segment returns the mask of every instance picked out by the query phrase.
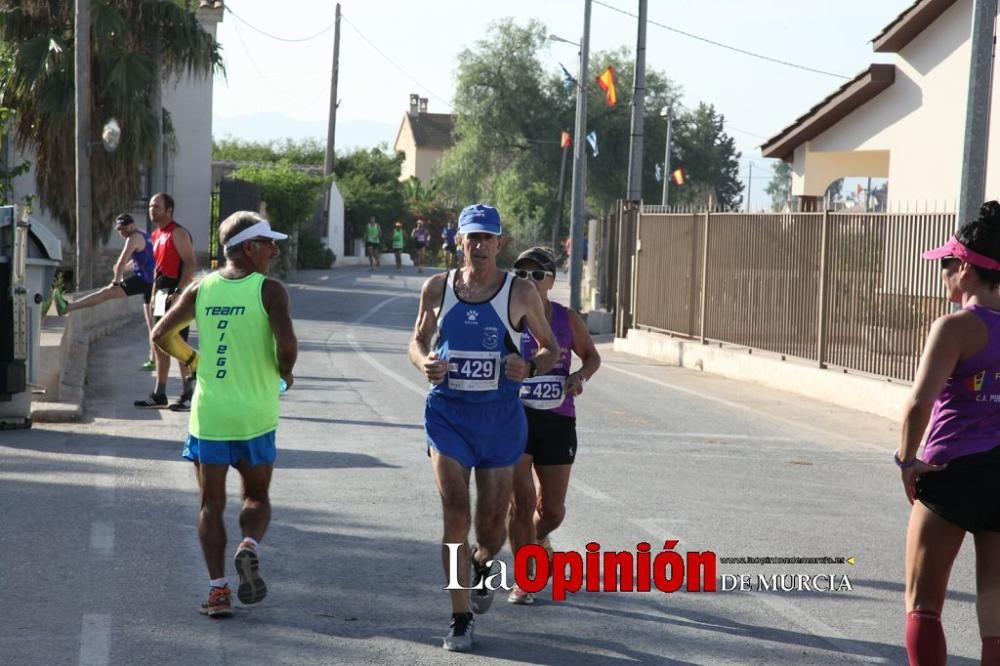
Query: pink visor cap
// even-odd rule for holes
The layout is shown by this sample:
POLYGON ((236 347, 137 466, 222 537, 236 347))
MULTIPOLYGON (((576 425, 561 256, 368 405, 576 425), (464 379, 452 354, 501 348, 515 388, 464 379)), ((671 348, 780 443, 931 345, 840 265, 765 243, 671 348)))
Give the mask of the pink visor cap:
POLYGON ((923 259, 928 260, 951 258, 957 258, 972 265, 989 270, 1000 270, 1000 262, 975 252, 964 245, 953 235, 948 242, 936 248, 926 251, 921 255, 923 259))

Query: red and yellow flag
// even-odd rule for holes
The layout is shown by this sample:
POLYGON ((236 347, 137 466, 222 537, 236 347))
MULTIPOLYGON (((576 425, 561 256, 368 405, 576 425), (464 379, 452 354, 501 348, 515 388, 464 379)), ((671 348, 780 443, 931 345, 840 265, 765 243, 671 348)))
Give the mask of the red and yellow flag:
POLYGON ((673 181, 676 185, 683 185, 686 179, 684 171, 682 168, 678 168, 671 173, 671 177, 673 181))
POLYGON ((561 144, 561 148, 565 148, 571 144, 571 135, 565 130, 562 131, 560 146, 561 144))
POLYGON ((614 67, 610 65, 597 77, 596 81, 605 92, 606 96, 606 102, 608 107, 614 107, 617 102, 617 94, 615 80, 614 67))

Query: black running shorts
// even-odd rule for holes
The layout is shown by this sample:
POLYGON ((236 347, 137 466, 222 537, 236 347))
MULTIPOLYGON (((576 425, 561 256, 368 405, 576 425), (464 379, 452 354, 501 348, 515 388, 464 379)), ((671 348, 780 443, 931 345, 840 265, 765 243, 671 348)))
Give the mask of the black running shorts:
POLYGON ((575 418, 557 414, 546 410, 538 410, 525 407, 528 423, 528 436, 525 453, 532 455, 534 464, 539 465, 564 465, 573 463, 576 455, 577 443, 575 424, 575 418))
POLYGON ((153 289, 153 284, 144 280, 137 275, 133 275, 120 283, 120 287, 124 290, 126 296, 130 296, 142 294, 144 302, 148 305, 150 303, 153 289))
POLYGON ((954 524, 969 532, 1000 532, 1000 446, 985 452, 959 457, 949 462, 945 470, 926 473, 919 477, 917 483, 917 498, 930 510, 954 524))

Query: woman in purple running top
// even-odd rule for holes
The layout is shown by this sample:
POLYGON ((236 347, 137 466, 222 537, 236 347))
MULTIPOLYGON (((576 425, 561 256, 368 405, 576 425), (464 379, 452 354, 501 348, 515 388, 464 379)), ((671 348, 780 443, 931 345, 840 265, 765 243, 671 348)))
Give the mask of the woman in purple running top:
POLYGON ((961 308, 936 320, 927 337, 903 423, 900 448, 893 456, 900 470, 905 494, 912 506, 906 540, 905 567, 906 650, 911 664, 946 664, 947 650, 940 617, 946 595, 949 573, 967 532, 973 533, 976 555, 977 610, 984 664, 1000 664, 1000 204, 993 200, 983 205, 978 218, 962 226, 948 243, 922 254, 924 259, 940 260, 942 278, 949 300, 961 308), (922 457, 916 454, 926 433, 922 457))
MULTIPOLYGON (((548 294, 554 283, 556 271, 555 258, 543 248, 536 247, 523 252, 514 263, 516 277, 533 281, 540 295, 547 317, 560 348, 559 360, 547 373, 530 377, 523 382, 520 394, 528 420, 528 437, 524 453, 515 466, 512 503, 509 522, 509 535, 512 551, 530 543, 538 542, 551 553, 549 535, 562 523, 565 513, 565 498, 577 446, 574 398, 583 392, 584 385, 598 370, 601 360, 583 320, 576 312, 549 300, 548 294), (570 372, 574 353, 582 360, 582 366, 574 372, 570 372)), ((537 348, 535 338, 526 331, 521 335, 520 351, 524 358, 532 358, 537 348)), ((511 604, 532 604, 534 597, 515 585, 508 599, 511 604)))

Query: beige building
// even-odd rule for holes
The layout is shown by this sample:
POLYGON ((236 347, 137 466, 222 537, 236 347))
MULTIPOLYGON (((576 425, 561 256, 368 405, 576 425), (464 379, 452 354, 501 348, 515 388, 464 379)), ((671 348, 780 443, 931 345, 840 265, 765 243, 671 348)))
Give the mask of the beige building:
POLYGON ((443 155, 453 144, 453 117, 449 114, 435 114, 427 112, 427 98, 421 98, 415 94, 410 94, 410 111, 404 115, 394 143, 394 151, 405 153, 405 157, 401 170, 400 181, 406 181, 414 176, 423 183, 428 184, 435 174, 437 166, 443 155))
MULTIPOLYGON (((829 184, 840 177, 869 177, 889 178, 889 207, 894 210, 934 208, 953 211, 959 196, 967 91, 971 54, 972 0, 917 0, 872 39, 875 53, 894 54, 894 63, 875 64, 829 95, 761 146, 764 157, 783 159, 792 165, 792 196, 807 205, 822 197, 829 184)), ((1000 169, 996 158, 1000 140, 991 137, 987 175, 987 197, 1000 196, 1000 169)), ((1000 122, 991 121, 991 135, 1000 132, 1000 122)), ((991 115, 995 118, 998 112, 995 103, 991 115)), ((992 94, 997 99, 995 79, 992 94)))

